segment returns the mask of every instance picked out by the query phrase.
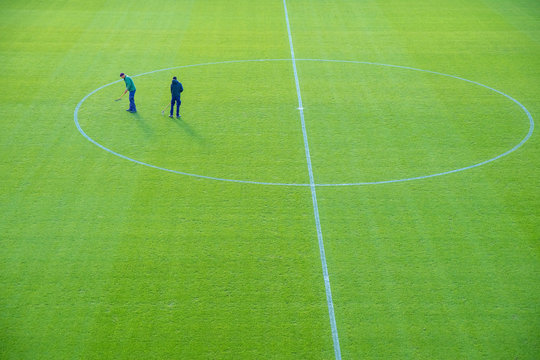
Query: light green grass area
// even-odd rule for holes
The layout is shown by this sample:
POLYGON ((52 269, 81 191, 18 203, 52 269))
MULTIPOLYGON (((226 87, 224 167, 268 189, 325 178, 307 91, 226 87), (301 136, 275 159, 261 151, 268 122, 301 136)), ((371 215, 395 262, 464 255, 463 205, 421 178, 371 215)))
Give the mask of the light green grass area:
MULTIPOLYGON (((75 107, 93 90, 118 80, 120 71, 134 76, 138 114, 127 114, 127 97, 114 103, 124 90, 123 82, 112 83, 85 99, 76 115, 82 130, 102 146, 132 159, 176 171, 241 181, 308 184, 309 178, 283 0, 141 1, 6 0, 0 3, 0 174, 0 359, 335 359, 310 188, 225 182, 180 175, 137 164, 99 148, 79 133, 74 121, 75 107), (181 119, 170 119, 160 113, 169 100, 170 77, 178 76, 183 85, 181 119)), ((540 110, 540 5, 534 0, 413 1, 287 0, 314 179, 317 184, 372 182, 423 176, 466 167, 494 158, 516 146, 529 132, 529 118, 520 106, 503 95, 467 81, 423 71, 355 62, 398 65, 461 77, 499 90, 523 104, 538 123, 540 110)), ((467 171, 415 181, 363 186, 317 186, 316 191, 342 359, 537 359, 540 352, 540 229, 539 144, 537 130, 521 148, 498 160, 467 171)))

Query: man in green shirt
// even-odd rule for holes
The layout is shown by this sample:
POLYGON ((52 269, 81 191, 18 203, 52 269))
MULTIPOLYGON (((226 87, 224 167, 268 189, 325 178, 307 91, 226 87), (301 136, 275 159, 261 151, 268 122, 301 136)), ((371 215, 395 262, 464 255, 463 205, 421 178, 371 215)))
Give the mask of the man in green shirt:
POLYGON ((134 100, 136 89, 136 88, 133 81, 130 77, 123 73, 122 74, 121 72, 120 77, 124 79, 126 85, 126 89, 122 95, 122 96, 125 95, 129 90, 129 99, 130 103, 129 107, 126 111, 133 113, 137 112, 134 100))

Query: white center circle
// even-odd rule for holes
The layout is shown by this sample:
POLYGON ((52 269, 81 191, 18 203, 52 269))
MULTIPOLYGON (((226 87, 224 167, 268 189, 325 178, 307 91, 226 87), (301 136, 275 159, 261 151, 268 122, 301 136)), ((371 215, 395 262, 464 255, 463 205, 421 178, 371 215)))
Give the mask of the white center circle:
MULTIPOLYGON (((500 91, 480 83, 462 78, 457 76, 426 70, 402 66, 376 63, 357 61, 331 60, 316 59, 296 59, 297 62, 307 61, 314 62, 361 64, 433 74, 438 76, 456 79, 473 85, 481 87, 500 95, 518 105, 521 110, 525 113, 529 121, 529 129, 527 135, 518 143, 510 149, 494 157, 478 163, 456 169, 414 177, 391 179, 386 179, 377 181, 365 182, 333 183, 326 183, 314 184, 317 186, 342 186, 369 185, 400 182, 423 179, 450 174, 478 167, 494 161, 513 152, 519 148, 531 137, 534 130, 534 121, 529 111, 520 102, 508 95, 500 91)), ((97 146, 110 153, 129 161, 142 165, 168 172, 183 175, 207 179, 240 183, 267 185, 294 186, 310 186, 310 183, 289 183, 267 182, 232 179, 209 176, 181 171, 152 164, 129 157, 104 146, 92 138, 85 132, 80 124, 78 117, 79 110, 85 101, 94 94, 103 89, 113 84, 120 82, 122 80, 118 80, 100 87, 87 94, 77 105, 74 112, 74 121, 78 130, 84 137, 97 146)), ((248 60, 228 61, 190 65, 179 66, 156 70, 132 76, 133 77, 138 77, 164 71, 193 67, 235 63, 261 62, 280 61, 293 61, 290 59, 262 59, 258 60, 248 60)))

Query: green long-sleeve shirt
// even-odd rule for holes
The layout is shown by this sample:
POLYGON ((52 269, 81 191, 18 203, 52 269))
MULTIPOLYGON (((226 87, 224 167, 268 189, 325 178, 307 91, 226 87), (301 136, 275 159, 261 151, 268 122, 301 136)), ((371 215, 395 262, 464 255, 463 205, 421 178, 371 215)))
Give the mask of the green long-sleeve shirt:
POLYGON ((130 77, 126 75, 124 78, 125 83, 126 85, 126 89, 129 91, 135 91, 136 89, 136 88, 133 81, 130 77))

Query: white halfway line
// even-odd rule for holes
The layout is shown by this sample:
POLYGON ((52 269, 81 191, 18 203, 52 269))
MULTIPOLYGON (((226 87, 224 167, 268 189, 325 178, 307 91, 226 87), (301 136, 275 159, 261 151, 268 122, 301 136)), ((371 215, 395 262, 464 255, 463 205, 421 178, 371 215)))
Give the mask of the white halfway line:
POLYGON ((341 360, 341 354, 335 316, 328 271, 324 247, 323 239, 317 202, 316 187, 314 179, 308 142, 308 138, 305 123, 304 112, 298 76, 294 51, 291 31, 287 9, 286 0, 283 0, 283 3, 290 47, 293 70, 295 79, 298 102, 298 109, 300 113, 304 144, 308 170, 309 176, 311 193, 319 247, 323 273, 329 315, 333 340, 334 351, 336 360, 341 360))

